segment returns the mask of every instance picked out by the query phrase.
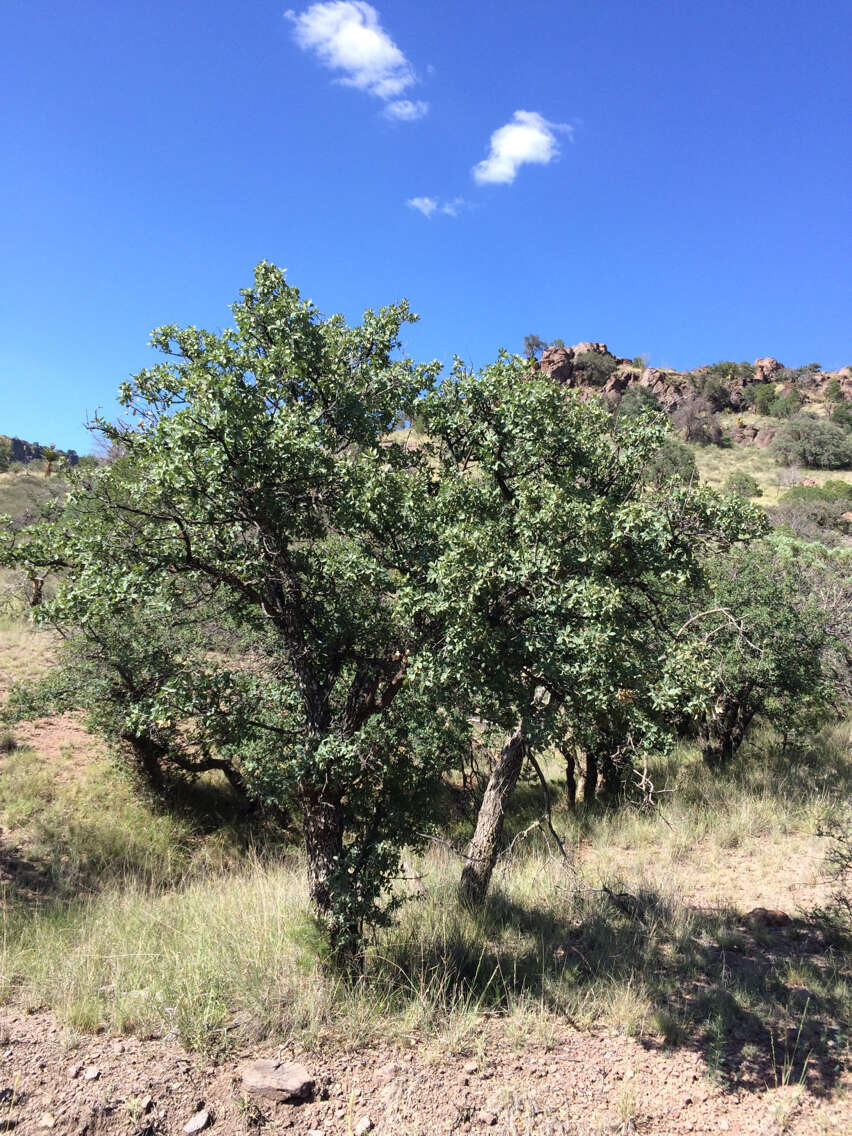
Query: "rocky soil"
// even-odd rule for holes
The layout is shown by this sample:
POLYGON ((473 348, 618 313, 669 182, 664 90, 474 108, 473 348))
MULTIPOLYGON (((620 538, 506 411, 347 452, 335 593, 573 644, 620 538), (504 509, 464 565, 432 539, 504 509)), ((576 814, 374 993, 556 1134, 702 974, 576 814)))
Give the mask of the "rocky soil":
POLYGON ((428 1043, 347 1048, 330 1044, 313 1052, 271 1049, 236 1053, 220 1064, 187 1052, 167 1038, 79 1036, 58 1025, 48 1012, 29 1013, 8 1006, 0 1008, 0 1131, 32 1134, 153 1136, 204 1131, 224 1135, 259 1132, 333 1136, 429 1136, 446 1133, 492 1133, 496 1136, 597 1136, 634 1133, 672 1134, 715 1133, 810 1136, 848 1133, 852 1124, 852 1083, 848 1071, 826 1093, 821 1085, 744 1083, 725 1087, 715 1079, 699 1054, 687 1048, 669 1051, 610 1032, 587 1032, 567 1027, 544 1039, 514 1047, 499 1019, 484 1020, 474 1054, 459 1057, 428 1043), (246 1091, 242 1072, 258 1057, 303 1063, 315 1085, 308 1101, 278 1103, 246 1091))

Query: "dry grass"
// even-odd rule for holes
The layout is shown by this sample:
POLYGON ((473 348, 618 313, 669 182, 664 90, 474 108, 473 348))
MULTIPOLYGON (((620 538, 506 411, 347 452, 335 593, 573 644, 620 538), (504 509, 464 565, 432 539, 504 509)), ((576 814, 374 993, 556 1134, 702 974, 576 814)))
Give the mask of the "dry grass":
POLYGON ((43 473, 20 471, 0 473, 0 514, 9 514, 17 521, 22 521, 32 514, 38 504, 63 495, 67 489, 66 483, 59 477, 46 478, 43 473))
MULTIPOLYGON (((802 918, 786 940, 757 935, 740 914, 753 906, 810 907, 819 853, 814 834, 817 819, 838 808, 849 774, 846 734, 828 730, 808 754, 780 754, 767 734, 727 779, 711 779, 685 750, 654 774, 671 789, 656 812, 590 813, 573 818, 558 804, 556 819, 576 854, 570 866, 556 856, 541 834, 533 834, 500 864, 487 910, 474 915, 456 902, 460 859, 440 843, 410 861, 421 882, 399 881, 404 903, 392 927, 373 934, 364 979, 348 986, 323 970, 321 945, 308 918, 301 857, 294 851, 272 856, 249 852, 233 824, 202 833, 189 815, 166 814, 141 798, 102 755, 67 752, 48 769, 33 751, 19 750, 0 760, 0 822, 43 877, 33 894, 8 888, 0 919, 0 992, 29 1005, 49 1005, 74 1027, 162 1031, 204 1050, 225 1049, 236 1039, 292 1038, 310 1046, 328 1038, 430 1037, 443 1048, 471 1049, 484 1013, 500 1015, 516 1044, 554 1032, 561 1022, 605 1023, 631 1035, 701 1043, 716 1064, 734 1037, 750 1061, 802 1023, 790 989, 806 986, 813 996, 807 1045, 846 1045, 841 1023, 852 1013, 849 961, 814 938, 802 918), (603 886, 632 897, 627 912, 613 905, 603 886), (777 870, 807 852, 803 873, 777 870)), ((522 786, 512 824, 519 826, 541 806, 535 785, 522 786)))
MULTIPOLYGON (((729 774, 712 778, 688 746, 650 771, 661 793, 656 809, 569 812, 560 796, 565 779, 557 761, 548 763, 557 824, 572 851, 572 864, 564 863, 536 829, 498 865, 490 903, 477 915, 459 907, 456 889, 462 861, 442 843, 407 858, 421 881, 399 880, 402 907, 391 926, 372 934, 364 978, 351 986, 329 975, 307 909, 301 853, 292 848, 252 843, 220 784, 201 781, 183 807, 169 808, 139 796, 130 780, 79 727, 50 749, 42 736, 20 729, 22 747, 0 754, 0 995, 26 1005, 49 1005, 73 1027, 155 1031, 210 1052, 267 1037, 314 1045, 328 1039, 430 1038, 444 1050, 475 1050, 484 1014, 500 1016, 512 1044, 555 1036, 562 1023, 603 1023, 634 1036, 701 1046, 713 1068, 763 1076, 794 1050, 803 1015, 797 992, 806 987, 809 1001, 801 1049, 825 1063, 842 1059, 852 1018, 851 961, 804 914, 823 899, 819 820, 839 816, 852 785, 848 724, 827 729, 806 747, 784 749, 770 729, 758 734, 729 774), (795 918, 788 930, 760 932, 743 915, 755 906, 782 908, 795 918), (626 909, 613 903, 606 889, 629 896, 626 909)), ((13 673, 49 666, 49 642, 27 629, 6 624, 0 631, 1 685, 13 673)), ((510 837, 542 812, 541 788, 531 780, 520 786, 508 827, 510 837)), ((460 847, 466 830, 450 820, 443 827, 460 847)))
POLYGON ((0 616, 0 695, 15 683, 38 678, 50 668, 54 639, 50 632, 38 629, 18 619, 0 616))
MULTIPOLYGON (((753 445, 736 445, 726 448, 711 446, 692 446, 701 480, 716 488, 723 488, 726 481, 732 473, 746 473, 755 478, 762 489, 762 496, 756 500, 766 507, 777 505, 780 497, 791 484, 790 471, 785 467, 778 465, 767 448, 761 449, 753 445)), ((801 470, 800 477, 809 477, 820 485, 829 480, 842 480, 852 483, 852 470, 808 470, 801 470)), ((779 421, 772 419, 759 419, 753 415, 733 416, 724 414, 721 418, 724 429, 730 429, 740 416, 748 423, 753 421, 765 425, 779 425, 779 421)))

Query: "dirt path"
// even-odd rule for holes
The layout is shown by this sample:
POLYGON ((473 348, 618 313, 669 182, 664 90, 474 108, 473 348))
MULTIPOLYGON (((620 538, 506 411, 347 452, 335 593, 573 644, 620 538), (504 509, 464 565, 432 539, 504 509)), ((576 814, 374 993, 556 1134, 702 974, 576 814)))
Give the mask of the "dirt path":
POLYGON ((666 1052, 611 1033, 566 1030, 546 1044, 525 1044, 521 1052, 511 1048, 498 1021, 484 1021, 478 1054, 468 1059, 439 1052, 425 1043, 409 1048, 383 1046, 346 1050, 331 1046, 312 1053, 268 1049, 242 1053, 218 1065, 188 1053, 166 1039, 73 1035, 43 1011, 30 1014, 8 1006, 0 1008, 0 1130, 35 1134, 153 1136, 179 1133, 200 1109, 210 1114, 206 1131, 218 1136, 256 1132, 349 1136, 363 1130, 368 1116, 376 1136, 435 1136, 446 1133, 492 1133, 496 1136, 596 1136, 645 1132, 657 1136, 722 1132, 766 1136, 846 1136, 852 1126, 852 1082, 847 1075, 826 1098, 796 1086, 732 1091, 713 1083, 699 1054, 685 1049, 666 1052), (302 1061, 318 1084, 315 1099, 303 1105, 254 1103, 241 1092, 240 1066, 260 1055, 302 1061))

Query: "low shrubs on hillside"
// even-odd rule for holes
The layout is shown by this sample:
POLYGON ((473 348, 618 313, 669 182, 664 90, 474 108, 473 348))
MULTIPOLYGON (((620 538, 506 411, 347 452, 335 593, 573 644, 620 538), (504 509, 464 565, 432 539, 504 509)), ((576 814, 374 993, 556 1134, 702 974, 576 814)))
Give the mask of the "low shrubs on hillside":
POLYGON ((745 498, 761 497, 763 492, 757 480, 751 475, 744 472, 738 471, 730 474, 725 483, 725 489, 729 492, 745 498))
POLYGON ((782 465, 792 465, 796 464, 815 469, 840 469, 852 466, 852 438, 835 422, 817 418, 807 413, 795 414, 781 427, 772 445, 772 452, 777 462, 782 465))

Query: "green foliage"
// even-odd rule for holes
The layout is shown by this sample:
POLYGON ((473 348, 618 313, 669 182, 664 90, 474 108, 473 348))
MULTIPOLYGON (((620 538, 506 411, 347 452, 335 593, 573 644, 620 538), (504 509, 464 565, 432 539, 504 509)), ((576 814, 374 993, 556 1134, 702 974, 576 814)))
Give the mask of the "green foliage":
POLYGON ((644 411, 658 413, 662 411, 662 406, 656 394, 648 388, 635 383, 626 389, 618 404, 618 415, 623 416, 629 416, 638 414, 644 411))
POLYGON ((765 415, 770 414, 770 407, 777 397, 775 383, 761 383, 745 388, 744 395, 747 404, 752 405, 758 414, 765 415))
POLYGON ((840 402, 833 408, 831 416, 831 421, 845 431, 848 432, 852 429, 852 404, 845 400, 840 402))
POLYGON ((713 693, 701 717, 699 740, 708 765, 719 765, 730 759, 740 746, 751 723, 756 715, 765 715, 791 733, 800 723, 809 723, 832 701, 834 685, 826 662, 833 642, 823 610, 812 594, 814 566, 793 555, 788 545, 767 541, 718 557, 708 566, 709 588, 699 600, 701 611, 689 626, 691 633, 698 637, 714 671, 713 693))
POLYGON ((833 376, 826 384, 824 392, 824 396, 826 404, 833 407, 845 402, 845 397, 840 383, 837 377, 833 376))
MULTIPOLYGON (((240 752, 250 791, 297 805, 307 846, 311 900, 341 958, 355 951, 363 922, 381 918, 384 886, 396 871, 400 847, 423 824, 421 798, 437 784, 455 733, 409 665, 428 629, 421 620, 422 599, 436 555, 432 473, 423 455, 386 441, 399 412, 409 413, 438 370, 393 359, 402 325, 414 320, 406 304, 365 313, 362 325, 349 329, 340 315, 323 319, 275 267, 263 262, 233 310, 235 327, 218 334, 171 325, 156 331, 152 341, 166 359, 123 384, 119 396, 132 425, 95 424, 124 458, 75 482, 63 516, 16 539, 5 559, 29 568, 63 567, 56 595, 36 610, 39 619, 87 637, 110 631, 109 653, 138 649, 136 638, 113 634, 122 621, 141 630, 150 620, 171 627, 227 612, 241 640, 250 639, 254 666, 237 677, 243 645, 220 668, 175 654, 156 661, 154 693, 134 700, 130 724, 180 734, 199 718, 217 746, 221 701, 257 694, 258 730, 240 737, 240 752)), ((210 636, 213 647, 225 637, 225 626, 210 636)))
POLYGON ((0 436, 0 473, 8 471, 10 465, 12 452, 10 440, 4 436, 0 436))
POLYGON ((459 362, 450 378, 425 401, 434 462, 441 468, 441 503, 444 510, 443 549, 432 569, 439 583, 436 601, 444 634, 432 666, 489 719, 505 729, 520 721, 536 746, 569 733, 584 745, 603 732, 638 751, 667 743, 667 711, 697 698, 693 650, 667 651, 667 635, 658 620, 670 594, 693 587, 700 577, 700 550, 751 537, 766 526, 762 516, 744 501, 718 495, 705 486, 689 487, 667 481, 661 489, 647 485, 646 471, 668 436, 662 416, 632 415, 615 423, 602 402, 584 403, 549 380, 519 382, 518 361, 505 356, 479 376, 470 376, 459 362), (534 698, 536 688, 545 688, 551 700, 534 698))
POLYGON ((779 431, 772 445, 773 455, 778 463, 784 465, 796 464, 816 469, 838 469, 852 467, 852 441, 837 424, 801 412, 788 420, 779 431))
POLYGON ((538 357, 547 345, 545 341, 535 334, 529 334, 524 337, 524 355, 529 359, 534 359, 538 357))
POLYGON ((773 520, 776 525, 785 527, 795 536, 801 539, 818 541, 830 547, 837 547, 844 543, 842 535, 852 527, 843 517, 852 510, 852 485, 842 481, 829 480, 822 486, 794 486, 781 496, 778 507, 773 511, 773 520))
POLYGON ((696 372, 690 376, 693 386, 698 394, 709 402, 714 411, 723 411, 729 408, 731 404, 731 391, 725 380, 727 376, 720 373, 713 368, 708 368, 707 370, 696 372))
POLYGON ((730 384, 737 381, 746 382, 753 378, 755 371, 753 364, 744 361, 739 363, 727 360, 714 363, 703 370, 703 376, 717 378, 726 384, 730 384))
POLYGON ((612 355, 589 351, 575 356, 573 362, 576 380, 581 384, 600 387, 605 384, 617 367, 617 361, 612 355))
POLYGON ((671 435, 666 437, 661 445, 649 460, 645 468, 645 479, 649 484, 660 487, 671 481, 687 484, 698 484, 698 472, 693 450, 678 438, 671 435))
POLYGON ((762 496, 762 490, 759 484, 755 478, 749 474, 744 472, 735 472, 729 475, 725 484, 725 489, 729 492, 745 498, 752 498, 762 496))
POLYGON ((797 389, 793 388, 785 395, 774 398, 769 404, 767 412, 771 416, 779 418, 789 418, 798 413, 801 408, 803 400, 803 396, 797 389))

